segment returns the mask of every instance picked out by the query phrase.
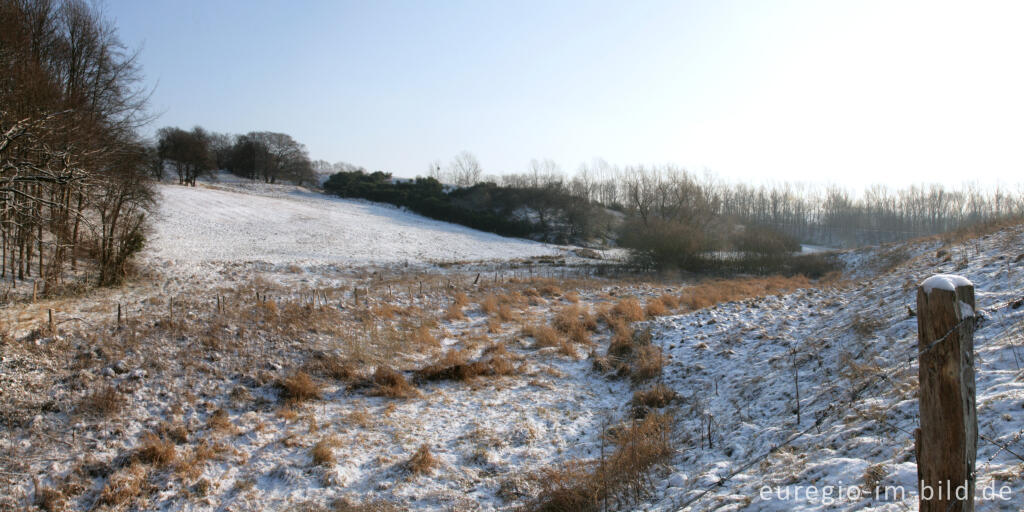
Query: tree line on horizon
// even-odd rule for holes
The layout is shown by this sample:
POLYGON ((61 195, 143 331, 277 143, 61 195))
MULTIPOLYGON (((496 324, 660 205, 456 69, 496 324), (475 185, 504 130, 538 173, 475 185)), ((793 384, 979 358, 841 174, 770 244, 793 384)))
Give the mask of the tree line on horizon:
POLYGON ((465 210, 463 214, 426 215, 455 222, 473 212, 490 212, 528 223, 528 237, 544 241, 581 243, 611 240, 650 257, 655 265, 697 270, 730 267, 746 270, 752 267, 769 269, 799 249, 801 242, 841 248, 900 241, 1012 218, 1024 218, 1024 191, 1002 188, 984 189, 974 184, 952 189, 939 184, 917 185, 896 189, 880 185, 870 186, 860 196, 841 186, 816 187, 789 183, 756 186, 726 183, 708 172, 700 176, 673 165, 615 167, 599 160, 568 177, 550 160, 532 160, 525 172, 487 176, 472 153, 462 152, 445 168, 437 160, 428 165, 428 176, 409 180, 390 180, 391 174, 378 173, 373 190, 341 187, 341 183, 355 183, 372 173, 348 164, 335 164, 339 178, 325 185, 327 191, 343 196, 382 200, 424 213, 401 189, 412 187, 400 183, 436 183, 421 189, 440 191, 442 183, 451 185, 437 201, 448 201, 452 207, 465 210), (744 258, 757 261, 756 265, 736 264, 744 258), (728 252, 739 253, 742 257, 719 257, 728 252))

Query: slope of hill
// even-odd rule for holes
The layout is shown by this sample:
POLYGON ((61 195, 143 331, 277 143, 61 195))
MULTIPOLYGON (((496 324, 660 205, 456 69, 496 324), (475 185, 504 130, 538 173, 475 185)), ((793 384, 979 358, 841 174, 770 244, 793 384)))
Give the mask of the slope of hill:
POLYGON ((655 340, 674 360, 666 369, 665 382, 682 395, 679 434, 689 439, 688 447, 678 457, 651 510, 908 510, 918 506, 913 431, 919 425, 916 320, 912 315, 917 284, 935 273, 954 273, 966 276, 976 285, 979 326, 975 335, 979 440, 977 466, 978 498, 986 487, 1013 498, 979 501, 977 510, 1019 510, 1024 492, 1024 347, 1022 342, 1024 283, 1022 228, 1017 227, 972 240, 947 245, 938 240, 844 253, 852 283, 724 304, 651 322, 655 340), (907 494, 900 500, 895 491, 901 489, 907 494), (885 487, 894 489, 887 498, 885 487))
POLYGON ((231 183, 192 188, 173 185, 159 185, 160 206, 145 258, 182 263, 259 261, 274 264, 330 264, 375 265, 508 259, 553 255, 561 253, 555 246, 503 237, 433 220, 395 208, 368 202, 331 198, 290 186, 231 183))

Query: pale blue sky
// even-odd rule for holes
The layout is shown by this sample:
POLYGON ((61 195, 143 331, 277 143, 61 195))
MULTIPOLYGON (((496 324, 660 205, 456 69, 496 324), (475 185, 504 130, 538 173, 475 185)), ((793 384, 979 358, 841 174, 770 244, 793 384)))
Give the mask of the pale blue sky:
POLYGON ((283 131, 307 145, 313 158, 347 162, 404 176, 422 174, 434 158, 446 162, 463 149, 475 154, 489 174, 523 171, 531 158, 552 158, 567 172, 598 157, 617 165, 675 163, 697 172, 709 169, 727 180, 832 182, 855 186, 876 182, 898 185, 922 181, 956 184, 966 181, 1018 183, 1024 169, 1024 29, 1023 2, 761 1, 633 2, 569 1, 153 1, 107 0, 105 9, 128 45, 141 48, 141 61, 149 85, 156 85, 151 108, 162 115, 153 125, 201 126, 221 132, 283 131))

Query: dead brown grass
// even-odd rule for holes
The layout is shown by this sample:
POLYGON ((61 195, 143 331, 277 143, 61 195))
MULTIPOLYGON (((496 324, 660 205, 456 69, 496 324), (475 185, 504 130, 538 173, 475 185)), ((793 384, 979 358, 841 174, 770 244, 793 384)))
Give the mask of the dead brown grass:
POLYGON ((423 443, 405 464, 406 469, 410 472, 417 475, 430 473, 438 465, 438 461, 432 454, 428 444, 423 443))
POLYGON ((669 309, 661 298, 653 298, 647 302, 645 309, 646 317, 655 317, 667 315, 669 311, 669 309))
POLYGON ((612 309, 610 313, 628 322, 633 322, 643 320, 645 317, 645 312, 639 301, 634 298, 625 298, 618 301, 612 309))
POLYGON ((769 276, 771 277, 724 279, 707 281, 685 288, 679 298, 680 304, 691 310, 700 309, 721 303, 786 292, 811 286, 811 282, 804 276, 785 277, 781 276, 769 276))
POLYGON ((323 353, 317 353, 308 361, 304 367, 304 371, 320 377, 333 379, 345 382, 351 382, 359 377, 358 365, 352 359, 337 354, 323 353))
POLYGON ((645 390, 636 391, 630 403, 635 406, 640 406, 648 408, 664 408, 677 398, 678 394, 663 383, 658 383, 653 386, 645 390))
POLYGON ((679 305, 679 299, 675 295, 667 294, 667 293, 659 296, 658 298, 662 303, 665 306, 669 309, 676 309, 679 305))
POLYGON ((512 310, 512 306, 510 304, 504 303, 499 305, 498 314, 497 313, 498 319, 502 322, 508 322, 515 321, 519 320, 520 316, 516 312, 512 310))
POLYGON ((334 454, 334 449, 338 444, 338 439, 332 436, 329 436, 322 439, 315 444, 311 450, 312 461, 314 465, 323 466, 333 465, 336 461, 334 454))
POLYGON ((538 512, 560 512, 564 511, 597 512, 609 501, 619 507, 636 502, 652 490, 653 486, 648 474, 655 465, 670 458, 675 450, 671 428, 672 422, 671 415, 655 413, 605 435, 615 448, 613 453, 605 459, 587 461, 571 460, 552 468, 546 468, 531 478, 540 489, 538 495, 524 506, 526 510, 538 512))
POLYGON ((164 467, 169 465, 174 462, 177 456, 176 448, 173 442, 164 439, 151 432, 148 432, 142 436, 140 446, 135 452, 133 459, 158 467, 164 467))
POLYGON ((469 351, 451 349, 438 361, 421 369, 416 372, 416 379, 422 381, 434 381, 443 380, 466 381, 482 376, 509 375, 515 371, 515 366, 503 344, 499 348, 488 351, 484 354, 490 354, 490 358, 469 362, 469 351))
POLYGON ((485 297, 483 301, 481 301, 480 306, 482 312, 488 315, 493 315, 497 313, 500 305, 498 298, 492 294, 485 297))
POLYGON ((384 366, 378 366, 368 384, 371 388, 369 394, 376 396, 383 396, 391 398, 414 398, 420 395, 419 391, 410 384, 403 374, 390 367, 384 366))
POLYGON ((114 386, 107 384, 100 387, 94 390, 83 397, 76 407, 76 411, 82 414, 98 417, 108 417, 120 412, 124 406, 126 399, 114 386))
POLYGON ((426 325, 420 325, 413 330, 412 337, 412 341, 418 345, 430 347, 440 347, 440 341, 431 333, 430 328, 426 325))
POLYGON ((661 375, 664 367, 665 361, 661 348, 658 346, 649 344, 639 347, 633 365, 631 376, 634 381, 643 381, 652 379, 661 375))
POLYGON ((100 492, 97 503, 101 505, 108 505, 117 507, 130 505, 138 498, 152 490, 153 486, 148 483, 149 469, 145 464, 134 463, 119 470, 110 476, 100 492))
POLYGON ((278 381, 277 385, 281 389, 283 398, 292 403, 299 403, 314 399, 320 398, 320 386, 310 375, 300 370, 285 378, 278 381))
POLYGON ((457 303, 459 302, 453 302, 449 307, 444 313, 443 318, 448 321, 464 320, 466 319, 465 315, 462 310, 462 306, 457 303))
POLYGON ((560 347, 564 345, 565 341, 556 329, 548 325, 542 324, 525 325, 522 330, 522 334, 533 338, 535 342, 535 346, 539 348, 548 347, 560 347))

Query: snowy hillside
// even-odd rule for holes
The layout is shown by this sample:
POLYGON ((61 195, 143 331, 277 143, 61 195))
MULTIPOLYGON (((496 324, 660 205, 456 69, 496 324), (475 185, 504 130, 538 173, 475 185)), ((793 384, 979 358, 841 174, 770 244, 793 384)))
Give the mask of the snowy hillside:
POLYGON ((934 273, 956 273, 968 277, 976 286, 978 311, 982 317, 975 337, 979 439, 977 466, 978 510, 1019 510, 1024 500, 1024 370, 1024 348, 1022 344, 1024 277, 1020 269, 1024 246, 1020 227, 978 239, 947 245, 937 242, 863 250, 844 254, 855 279, 851 284, 723 304, 688 314, 662 318, 651 323, 656 341, 673 357, 664 381, 682 395, 679 434, 690 438, 689 447, 679 455, 651 510, 905 510, 917 508, 913 430, 918 426, 916 320, 909 312, 916 304, 916 285, 934 273), (871 496, 875 486, 902 486, 907 494, 904 500, 871 496), (1010 491, 1011 499, 979 500, 985 487, 1010 491), (816 486, 818 495, 807 495, 807 486, 816 486), (797 380, 799 384, 799 423, 797 413, 797 380))
POLYGON ((274 264, 338 264, 369 265, 510 259, 559 254, 554 246, 504 237, 430 219, 395 208, 374 203, 333 198, 290 186, 248 185, 233 183, 192 188, 174 185, 159 185, 160 206, 145 257, 158 261, 184 263, 229 261, 238 262, 259 261, 274 264))

